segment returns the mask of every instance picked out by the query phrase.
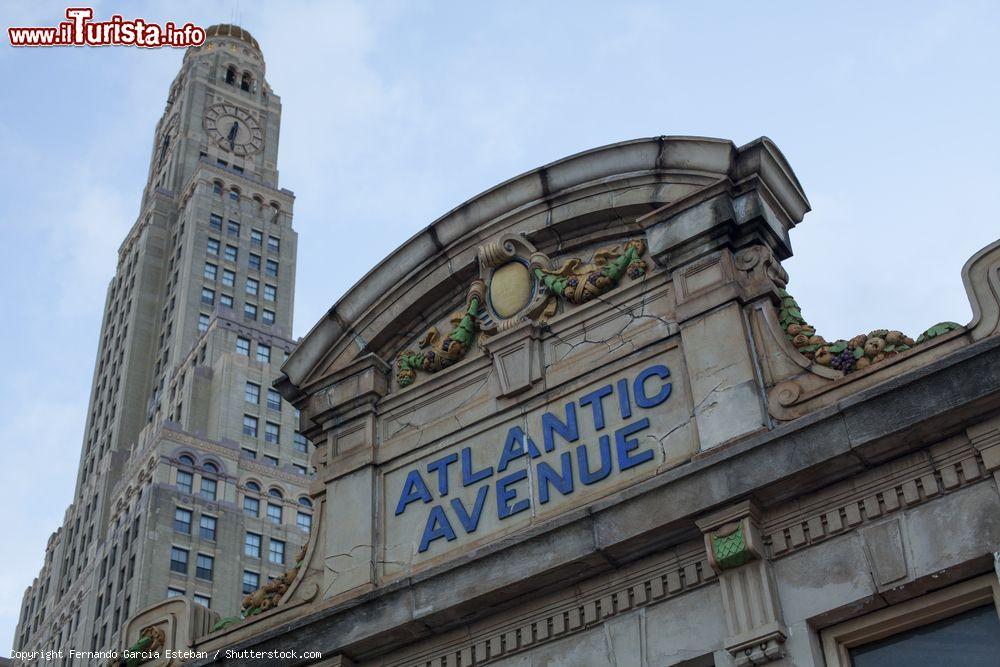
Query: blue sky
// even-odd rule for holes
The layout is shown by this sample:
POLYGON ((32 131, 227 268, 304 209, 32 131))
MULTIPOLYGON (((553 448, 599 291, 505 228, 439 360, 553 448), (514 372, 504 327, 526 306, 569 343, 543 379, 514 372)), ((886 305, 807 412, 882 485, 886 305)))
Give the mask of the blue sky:
MULTIPOLYGON (((250 3, 192 1, 167 3, 95 3, 97 19, 117 13, 158 22, 239 22, 258 38, 267 62, 267 77, 284 105, 279 164, 281 185, 296 192, 294 224, 300 235, 294 334, 302 335, 344 291, 393 248, 456 204, 514 175, 586 148, 637 137, 679 133, 729 138, 739 145, 766 134, 783 149, 814 208, 792 235, 795 257, 784 263, 805 316, 830 340, 884 327, 916 334, 939 320, 969 321, 971 314, 959 275, 963 262, 1000 234, 994 200, 1000 175, 1000 4, 991 2, 906 3, 478 2, 404 2, 250 3)), ((40 567, 46 539, 59 524, 72 493, 106 285, 113 273, 117 247, 136 217, 155 127, 183 52, 129 48, 11 49, 4 33, 0 50, 0 227, 4 368, 0 392, 0 521, 6 538, 0 570, 0 656, 9 653, 21 595, 40 567)), ((67 5, 31 0, 2 3, 2 26, 57 24, 67 5)))

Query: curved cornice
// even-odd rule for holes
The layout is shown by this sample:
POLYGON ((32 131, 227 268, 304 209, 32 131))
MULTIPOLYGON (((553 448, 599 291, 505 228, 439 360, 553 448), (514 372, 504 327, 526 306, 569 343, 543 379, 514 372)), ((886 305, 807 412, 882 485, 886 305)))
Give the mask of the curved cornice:
POLYGON ((771 192, 787 228, 799 223, 810 205, 788 162, 770 139, 762 137, 739 148, 729 140, 701 137, 661 136, 621 142, 581 152, 511 178, 452 209, 398 247, 367 273, 314 325, 282 368, 283 375, 277 382, 287 397, 294 397, 313 371, 337 344, 352 338, 360 350, 367 345, 358 323, 390 295, 399 284, 413 280, 437 258, 454 256, 453 251, 471 238, 481 238, 494 222, 519 212, 548 207, 592 185, 610 191, 643 177, 663 183, 686 179, 688 183, 716 184, 722 181, 734 185, 756 178, 771 192))

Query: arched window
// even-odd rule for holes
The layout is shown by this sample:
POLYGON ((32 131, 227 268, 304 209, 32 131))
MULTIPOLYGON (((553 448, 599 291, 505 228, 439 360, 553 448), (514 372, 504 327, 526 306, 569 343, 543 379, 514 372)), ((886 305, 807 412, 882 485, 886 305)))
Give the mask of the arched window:
POLYGON ((257 206, 258 211, 262 210, 262 209, 264 205, 264 200, 258 195, 254 195, 253 199, 254 201, 257 206))
POLYGON ((280 499, 284 498, 282 493, 279 489, 275 488, 271 488, 269 491, 269 495, 272 497, 280 499))
POLYGON ((237 76, 237 72, 235 66, 230 65, 227 70, 225 81, 228 84, 235 85, 237 76))
POLYGON ((232 187, 230 190, 230 199, 235 202, 239 202, 240 193, 238 188, 232 187))
POLYGON ((252 76, 251 76, 250 72, 244 72, 241 81, 240 86, 242 90, 246 91, 250 91, 251 89, 252 76))
POLYGON ((213 194, 220 196, 223 194, 223 183, 216 179, 213 183, 213 194))
POLYGON ((206 462, 204 465, 204 471, 208 473, 214 474, 218 474, 218 467, 214 464, 210 462, 206 462))
POLYGON ((260 492, 260 488, 259 484, 253 481, 248 481, 246 484, 246 488, 251 491, 260 492))
POLYGON ((299 504, 305 507, 312 508, 313 505, 310 499, 306 497, 301 497, 297 500, 299 504))
POLYGON ((180 464, 192 466, 194 465, 194 459, 190 456, 185 454, 180 456, 178 460, 180 464))

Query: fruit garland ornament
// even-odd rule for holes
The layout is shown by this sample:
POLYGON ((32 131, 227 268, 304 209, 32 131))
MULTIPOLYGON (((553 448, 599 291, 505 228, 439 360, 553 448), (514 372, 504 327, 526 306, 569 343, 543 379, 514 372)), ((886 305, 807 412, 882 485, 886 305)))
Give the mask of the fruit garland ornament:
POLYGON ((941 322, 928 329, 915 340, 898 331, 883 329, 874 330, 867 334, 860 334, 848 340, 840 339, 830 344, 810 325, 802 317, 798 303, 782 288, 779 292, 782 300, 779 315, 780 325, 797 351, 818 364, 842 371, 846 374, 863 369, 899 354, 940 335, 961 328, 959 324, 952 322, 941 322))
POLYGON ((209 631, 214 632, 221 630, 238 623, 248 618, 277 607, 280 601, 298 574, 299 570, 303 565, 306 552, 306 545, 303 545, 296 556, 294 567, 277 577, 269 581, 263 586, 243 598, 239 616, 223 617, 212 626, 209 631))

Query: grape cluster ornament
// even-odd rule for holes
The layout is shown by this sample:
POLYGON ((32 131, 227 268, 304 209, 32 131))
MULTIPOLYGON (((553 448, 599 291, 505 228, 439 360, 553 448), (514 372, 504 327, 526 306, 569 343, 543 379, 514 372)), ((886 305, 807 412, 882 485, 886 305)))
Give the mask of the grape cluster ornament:
POLYGON ((928 329, 915 340, 897 330, 879 329, 856 336, 848 340, 841 339, 830 343, 816 333, 815 329, 804 320, 797 302, 785 290, 780 289, 781 305, 779 313, 779 321, 782 328, 797 351, 818 364, 839 370, 846 374, 858 371, 907 351, 922 343, 951 331, 961 328, 956 322, 941 322, 928 329))

